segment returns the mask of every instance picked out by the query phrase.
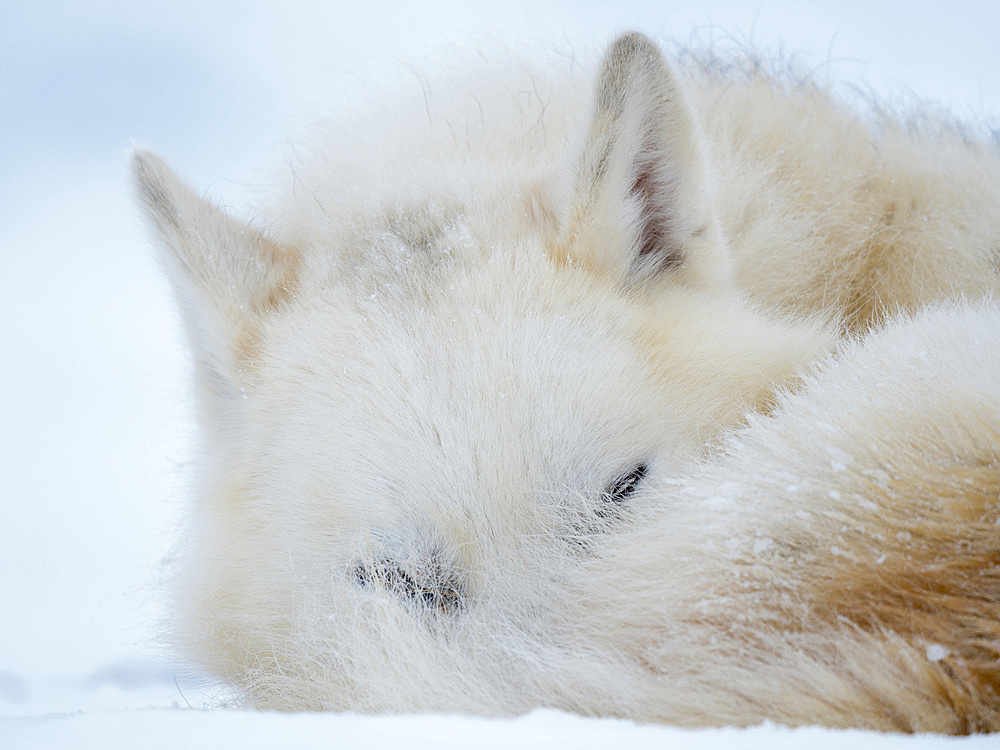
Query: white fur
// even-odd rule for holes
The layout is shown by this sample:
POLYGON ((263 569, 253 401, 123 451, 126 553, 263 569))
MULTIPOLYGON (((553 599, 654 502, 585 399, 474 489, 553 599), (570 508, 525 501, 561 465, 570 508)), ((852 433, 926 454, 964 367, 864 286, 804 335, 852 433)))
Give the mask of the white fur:
POLYGON ((943 125, 910 131, 887 118, 867 125, 809 84, 793 86, 743 67, 693 57, 672 69, 652 42, 634 33, 614 42, 594 75, 531 72, 515 64, 423 91, 415 109, 401 104, 329 129, 326 146, 294 166, 294 183, 271 214, 276 236, 267 237, 197 197, 149 153, 136 154, 135 175, 184 309, 195 357, 206 442, 202 485, 177 581, 177 640, 193 659, 239 687, 253 705, 285 709, 448 710, 510 715, 537 705, 691 725, 760 721, 958 732, 1000 728, 996 671, 1000 587, 997 577, 1000 397, 996 249, 1000 233, 1000 157, 943 125))

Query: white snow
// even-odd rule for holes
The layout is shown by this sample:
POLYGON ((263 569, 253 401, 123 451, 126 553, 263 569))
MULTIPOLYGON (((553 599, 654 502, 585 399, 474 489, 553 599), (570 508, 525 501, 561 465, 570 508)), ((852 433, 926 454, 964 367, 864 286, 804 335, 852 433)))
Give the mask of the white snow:
POLYGON ((929 662, 938 662, 945 658, 949 655, 949 651, 943 646, 939 644, 931 644, 926 649, 926 656, 929 662))
MULTIPOLYGON (((198 685, 153 645, 161 612, 157 572, 183 504, 193 440, 183 349, 174 312, 129 194, 125 162, 132 137, 164 154, 195 186, 237 208, 250 204, 255 173, 311 109, 360 96, 400 61, 475 40, 566 39, 582 49, 626 27, 683 39, 696 27, 703 39, 734 35, 767 50, 799 51, 818 73, 887 94, 904 86, 972 120, 1000 114, 1000 46, 994 42, 1000 11, 994 3, 956 0, 943 9, 900 1, 827 3, 647 2, 586 3, 515 0, 486 8, 470 3, 388 1, 370 5, 271 0, 250 5, 230 0, 146 4, 115 0, 6 3, 0 9, 0 245, 6 266, 0 277, 0 331, 6 350, 0 373, 0 448, 4 457, 0 560, 0 747, 353 747, 701 747, 942 747, 947 739, 763 727, 691 732, 540 711, 519 719, 493 721, 459 716, 278 715, 201 707, 218 703, 220 687, 198 685)), ((995 737, 958 741, 960 747, 996 747, 995 737)), ((943 658, 932 644, 927 659, 943 658)))
POLYGON ((845 747, 890 750, 932 750, 946 746, 958 750, 993 750, 997 739, 988 736, 954 739, 928 735, 881 735, 858 731, 834 732, 817 728, 788 729, 767 724, 747 729, 691 730, 643 725, 621 720, 584 718, 542 708, 523 717, 507 720, 485 719, 453 715, 371 716, 348 714, 280 714, 256 712, 143 709, 129 712, 101 712, 0 722, 0 738, 19 750, 98 747, 108 750, 163 747, 214 750, 218 748, 263 749, 291 747, 301 750, 312 748, 404 748, 438 750, 481 748, 519 748, 591 750, 599 748, 729 750, 740 748, 746 750, 838 750, 845 747))

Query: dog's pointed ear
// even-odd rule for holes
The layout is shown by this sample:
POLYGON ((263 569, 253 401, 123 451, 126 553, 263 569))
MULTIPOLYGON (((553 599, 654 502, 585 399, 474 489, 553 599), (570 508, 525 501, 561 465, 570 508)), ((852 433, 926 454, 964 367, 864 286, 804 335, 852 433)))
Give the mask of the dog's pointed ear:
POLYGON ((701 133, 674 74, 655 42, 637 33, 627 33, 613 42, 606 53, 598 77, 588 128, 570 178, 571 195, 559 245, 572 257, 616 275, 629 287, 669 274, 693 286, 716 286, 730 283, 729 262, 710 191, 701 133))
POLYGON ((150 152, 138 150, 133 154, 132 167, 136 190, 162 252, 162 257, 180 302, 183 316, 197 356, 212 371, 213 381, 234 382, 241 337, 253 330, 261 318, 293 294, 298 272, 298 254, 278 244, 195 193, 177 177, 160 158, 150 152))

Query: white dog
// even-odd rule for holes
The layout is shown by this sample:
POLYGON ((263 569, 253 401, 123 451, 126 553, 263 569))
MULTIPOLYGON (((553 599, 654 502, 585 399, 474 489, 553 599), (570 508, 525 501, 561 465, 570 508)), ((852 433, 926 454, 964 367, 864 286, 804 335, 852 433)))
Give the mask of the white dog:
POLYGON ((285 709, 446 710, 509 715, 538 705, 688 725, 782 722, 952 732, 1000 729, 1000 307, 992 295, 1000 288, 1000 154, 943 123, 904 126, 887 117, 865 122, 809 83, 784 81, 746 65, 691 55, 669 66, 653 41, 629 33, 613 42, 591 79, 512 65, 461 78, 326 133, 331 147, 296 165, 288 197, 272 210, 270 235, 230 217, 183 186, 151 153, 136 153, 135 177, 184 311, 194 356, 205 441, 201 485, 177 580, 177 639, 192 659, 236 685, 254 706, 285 709))

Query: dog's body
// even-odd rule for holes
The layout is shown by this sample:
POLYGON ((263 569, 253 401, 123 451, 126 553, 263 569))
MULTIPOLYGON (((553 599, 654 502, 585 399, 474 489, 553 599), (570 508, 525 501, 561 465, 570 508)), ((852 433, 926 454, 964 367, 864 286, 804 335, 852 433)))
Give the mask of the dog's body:
POLYGON ((995 550, 1000 549, 1000 363, 997 250, 1000 233, 1000 154, 944 126, 907 130, 885 118, 874 131, 809 85, 793 87, 756 74, 688 63, 678 78, 648 39, 628 34, 613 44, 589 88, 578 73, 553 81, 525 71, 486 75, 441 95, 425 87, 417 123, 410 113, 375 116, 329 134, 334 147, 294 167, 295 183, 272 217, 279 237, 266 237, 191 194, 154 156, 136 155, 138 186, 164 244, 196 354, 207 455, 185 571, 178 575, 180 639, 195 660, 235 683, 258 707, 384 710, 438 709, 510 714, 537 705, 693 725, 774 721, 959 732, 1000 728, 1000 583, 995 550))

